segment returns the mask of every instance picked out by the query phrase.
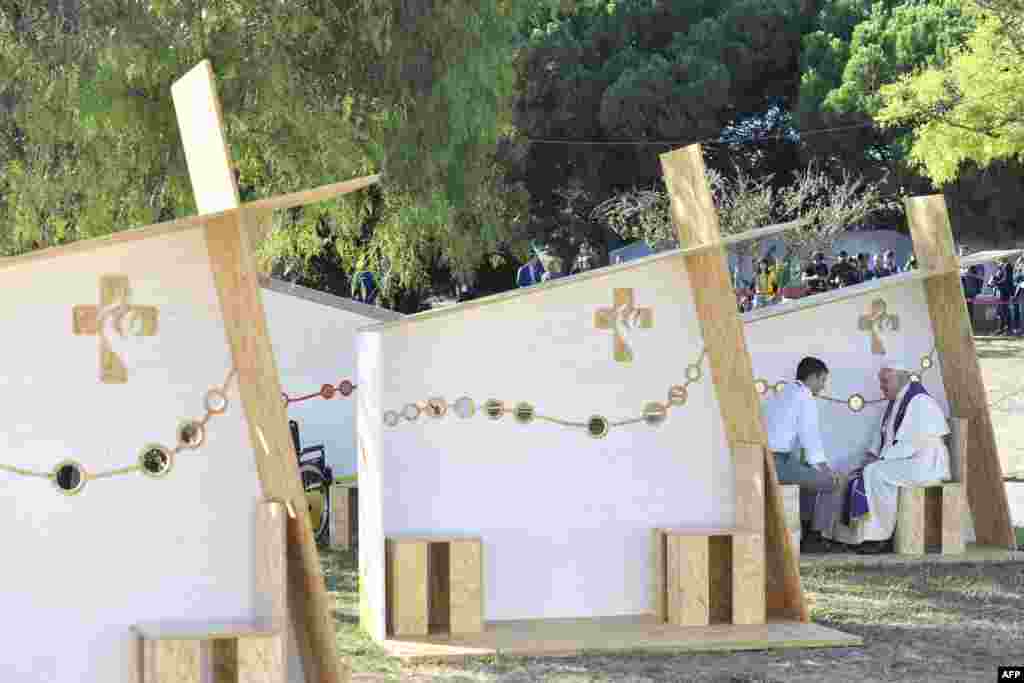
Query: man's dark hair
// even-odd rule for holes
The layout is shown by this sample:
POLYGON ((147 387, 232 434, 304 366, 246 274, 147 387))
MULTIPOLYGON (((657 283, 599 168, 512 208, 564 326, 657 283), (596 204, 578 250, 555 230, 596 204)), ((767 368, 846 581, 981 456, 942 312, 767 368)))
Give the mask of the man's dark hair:
POLYGON ((797 369, 797 380, 803 382, 815 375, 823 374, 828 374, 828 369, 824 362, 817 358, 813 357, 805 357, 800 362, 797 369))

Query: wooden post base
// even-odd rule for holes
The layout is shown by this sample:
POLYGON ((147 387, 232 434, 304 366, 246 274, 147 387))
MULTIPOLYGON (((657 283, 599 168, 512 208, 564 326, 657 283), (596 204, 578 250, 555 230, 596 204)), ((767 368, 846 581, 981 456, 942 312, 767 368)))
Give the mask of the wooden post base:
POLYGON ((654 529, 653 533, 654 555, 655 611, 659 621, 681 626, 706 626, 712 624, 764 624, 766 620, 766 581, 764 535, 759 533, 737 530, 654 529))
POLYGON ((349 550, 355 548, 358 543, 358 489, 355 483, 336 483, 331 487, 330 526, 330 547, 340 550, 349 550))
POLYGON ((894 539, 895 553, 907 555, 923 555, 929 552, 936 552, 940 554, 963 554, 965 550, 962 529, 962 516, 965 504, 963 486, 959 483, 946 483, 925 487, 900 487, 898 504, 897 523, 894 539))
POLYGON ((475 537, 387 537, 386 542, 386 577, 388 632, 397 637, 444 633, 455 634, 470 634, 483 632, 483 581, 482 540, 475 537))

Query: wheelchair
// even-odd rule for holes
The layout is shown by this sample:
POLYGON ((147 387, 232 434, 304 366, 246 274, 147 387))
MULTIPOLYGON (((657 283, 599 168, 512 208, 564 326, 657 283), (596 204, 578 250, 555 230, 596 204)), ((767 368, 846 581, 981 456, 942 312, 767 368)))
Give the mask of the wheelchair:
POLYGON ((329 536, 331 505, 330 494, 333 477, 332 469, 327 465, 324 445, 320 444, 303 448, 300 439, 298 423, 294 420, 289 420, 290 431, 298 458, 299 471, 308 505, 308 509, 315 539, 318 544, 328 544, 329 536))

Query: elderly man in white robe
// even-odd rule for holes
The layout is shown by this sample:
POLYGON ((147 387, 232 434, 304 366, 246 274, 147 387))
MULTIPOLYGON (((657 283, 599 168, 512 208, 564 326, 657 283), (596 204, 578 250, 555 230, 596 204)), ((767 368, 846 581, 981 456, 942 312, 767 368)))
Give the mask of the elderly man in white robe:
POLYGON ((871 554, 892 551, 892 538, 896 527, 899 487, 924 485, 948 479, 950 475, 949 454, 942 437, 950 432, 944 412, 936 400, 928 394, 920 382, 912 381, 913 371, 909 365, 890 362, 880 370, 878 377, 883 396, 889 401, 878 432, 872 436, 874 448, 865 453, 861 465, 849 473, 849 481, 836 488, 831 495, 820 496, 815 521, 824 538, 855 546, 858 553, 871 554))

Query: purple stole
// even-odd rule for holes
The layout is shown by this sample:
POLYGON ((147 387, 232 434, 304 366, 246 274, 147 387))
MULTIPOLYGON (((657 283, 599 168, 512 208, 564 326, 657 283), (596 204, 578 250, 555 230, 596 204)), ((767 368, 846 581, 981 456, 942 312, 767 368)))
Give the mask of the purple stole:
MULTIPOLYGON (((870 511, 864 483, 863 469, 848 480, 847 489, 844 498, 842 517, 843 523, 848 526, 854 521, 859 520, 867 516, 870 511)), ((901 425, 911 400, 921 394, 929 395, 921 382, 911 382, 897 409, 892 429, 893 445, 899 442, 894 438, 901 425)), ((892 411, 895 401, 890 401, 881 422, 879 456, 885 445, 885 426, 892 411)))

